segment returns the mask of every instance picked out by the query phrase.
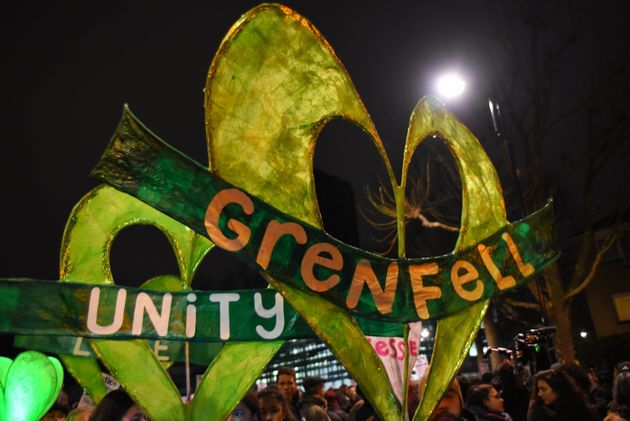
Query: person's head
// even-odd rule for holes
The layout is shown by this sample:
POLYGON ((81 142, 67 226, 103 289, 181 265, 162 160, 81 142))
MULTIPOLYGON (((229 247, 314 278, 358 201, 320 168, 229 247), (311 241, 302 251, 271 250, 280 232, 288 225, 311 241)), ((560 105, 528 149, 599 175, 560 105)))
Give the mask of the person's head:
POLYGON ((438 403, 430 419, 431 421, 448 420, 461 416, 463 401, 460 387, 457 379, 454 379, 438 403))
POLYGON ((311 394, 318 395, 324 398, 324 387, 325 379, 318 377, 308 377, 304 379, 303 384, 304 389, 307 394, 311 394))
POLYGON ((347 395, 353 399, 355 399, 357 394, 356 385, 349 385, 346 390, 347 395))
POLYGON ((472 386, 468 377, 462 375, 458 375, 456 378, 459 384, 462 393, 463 398, 465 401, 467 397, 468 389, 472 386))
POLYGON ((576 364, 570 363, 564 363, 566 364, 561 364, 555 369, 562 372, 571 377, 577 386, 581 388, 584 393, 588 394, 590 390, 591 381, 590 381, 588 373, 585 369, 576 364))
POLYGON ((565 376, 560 372, 552 369, 538 372, 534 378, 534 384, 532 390, 532 398, 536 399, 540 402, 546 405, 552 405, 558 400, 560 392, 561 394, 564 388, 565 390, 564 383, 565 376))
POLYGON ((52 405, 52 406, 41 419, 43 421, 61 421, 65 420, 67 415, 68 411, 67 407, 57 403, 52 405))
POLYGON ((537 373, 534 378, 534 386, 532 390, 532 399, 537 399, 546 405, 573 405, 586 402, 587 398, 585 394, 570 375, 560 370, 551 369, 543 371, 537 373))
POLYGON ((110 391, 94 409, 90 417, 90 421, 144 421, 146 418, 135 404, 129 395, 121 389, 110 391))
POLYGON ((259 421, 258 400, 254 391, 249 391, 233 411, 227 421, 259 421))
POLYGON ((258 393, 258 404, 261 420, 262 421, 293 421, 294 418, 290 409, 288 403, 283 394, 277 387, 270 386, 258 393))
POLYGON ((293 397, 297 392, 297 387, 296 376, 295 372, 292 368, 288 367, 282 367, 278 369, 276 380, 276 385, 278 389, 282 392, 285 398, 290 402, 293 398, 293 397))
POLYGON ((327 402, 328 408, 333 409, 339 409, 340 407, 338 399, 337 394, 338 393, 333 390, 329 390, 325 392, 325 398, 327 402))
POLYGON ((482 374, 480 378, 480 383, 485 384, 492 384, 493 377, 494 377, 493 373, 488 371, 483 373, 482 374))
POLYGON ((469 388, 467 404, 470 407, 475 406, 484 408, 491 412, 500 413, 504 412, 504 401, 493 386, 486 384, 481 384, 469 388))
POLYGON ((630 407, 630 370, 620 372, 615 379, 613 387, 613 400, 615 404, 630 407))
POLYGON ((94 408, 90 406, 86 406, 88 407, 77 408, 71 411, 67 416, 66 421, 89 421, 92 412, 94 408))
POLYGON ((615 365, 613 374, 615 378, 616 378, 619 373, 626 371, 630 371, 630 361, 621 361, 615 365))

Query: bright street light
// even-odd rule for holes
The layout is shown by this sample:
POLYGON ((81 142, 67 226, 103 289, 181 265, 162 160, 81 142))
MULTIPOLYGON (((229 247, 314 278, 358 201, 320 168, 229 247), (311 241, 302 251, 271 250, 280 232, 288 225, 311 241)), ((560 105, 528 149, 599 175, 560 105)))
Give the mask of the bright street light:
POLYGON ((465 88, 466 84, 464 80, 456 73, 447 73, 439 78, 436 85, 439 95, 445 99, 451 99, 461 95, 465 88))

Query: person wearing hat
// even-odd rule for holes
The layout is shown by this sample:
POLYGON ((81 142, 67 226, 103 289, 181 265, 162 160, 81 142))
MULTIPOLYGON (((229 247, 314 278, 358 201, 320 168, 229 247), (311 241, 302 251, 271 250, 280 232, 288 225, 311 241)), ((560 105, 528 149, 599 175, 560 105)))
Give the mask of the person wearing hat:
POLYGON ((298 406, 301 416, 307 420, 314 419, 320 419, 324 420, 329 419, 326 412, 327 410, 327 403, 325 397, 324 386, 325 380, 320 377, 308 377, 303 380, 303 387, 305 392, 298 406))
POLYGON ((476 416, 463 407, 463 396, 457 379, 454 379, 438 403, 431 416, 429 421, 476 421, 476 416))

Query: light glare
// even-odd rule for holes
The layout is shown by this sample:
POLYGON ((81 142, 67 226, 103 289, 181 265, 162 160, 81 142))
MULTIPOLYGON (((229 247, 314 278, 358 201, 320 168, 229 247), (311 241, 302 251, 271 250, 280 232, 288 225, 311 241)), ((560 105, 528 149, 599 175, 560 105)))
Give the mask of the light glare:
POLYGON ((463 79, 454 73, 449 73, 439 78, 437 82, 437 89, 440 95, 446 98, 454 98, 460 95, 464 90, 466 85, 463 79))

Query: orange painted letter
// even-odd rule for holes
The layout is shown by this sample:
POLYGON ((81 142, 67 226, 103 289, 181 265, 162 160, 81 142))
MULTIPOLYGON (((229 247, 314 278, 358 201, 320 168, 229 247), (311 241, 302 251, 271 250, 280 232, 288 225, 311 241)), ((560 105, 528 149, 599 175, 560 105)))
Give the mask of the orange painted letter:
POLYGON ((337 248, 330 244, 326 243, 318 243, 311 246, 306 252, 302 261, 301 268, 301 275, 306 285, 312 290, 318 292, 324 292, 334 287, 340 280, 339 275, 334 274, 324 280, 320 280, 315 277, 313 273, 313 265, 319 265, 332 270, 340 270, 343 266, 343 257, 337 248), (331 258, 320 255, 326 252, 331 258))
POLYGON ((434 262, 422 265, 409 265, 409 271, 411 284, 414 296, 414 302, 418 316, 422 319, 428 319, 430 315, 428 310, 427 301, 431 299, 439 299, 441 296, 441 289, 436 286, 431 286, 425 287, 422 282, 422 276, 429 275, 436 275, 439 271, 439 267, 437 263, 434 262))
POLYGON ((204 223, 211 240, 218 246, 223 249, 229 251, 238 251, 245 247, 250 239, 251 233, 250 229, 245 225, 237 220, 231 219, 227 222, 227 227, 237 234, 237 238, 229 239, 223 234, 219 228, 219 220, 221 212, 228 204, 233 203, 239 204, 242 208, 245 214, 250 215, 254 212, 254 206, 252 200, 243 192, 234 188, 223 190, 216 194, 209 204, 206 213, 204 223))
POLYGON ((381 314, 386 314, 390 313, 394 301, 398 277, 398 266, 397 262, 392 262, 388 267, 385 282, 385 288, 381 288, 380 284, 368 260, 363 259, 359 261, 356 267, 351 286, 346 301, 347 308, 354 309, 357 305, 365 283, 367 285, 373 297, 376 307, 381 314))

